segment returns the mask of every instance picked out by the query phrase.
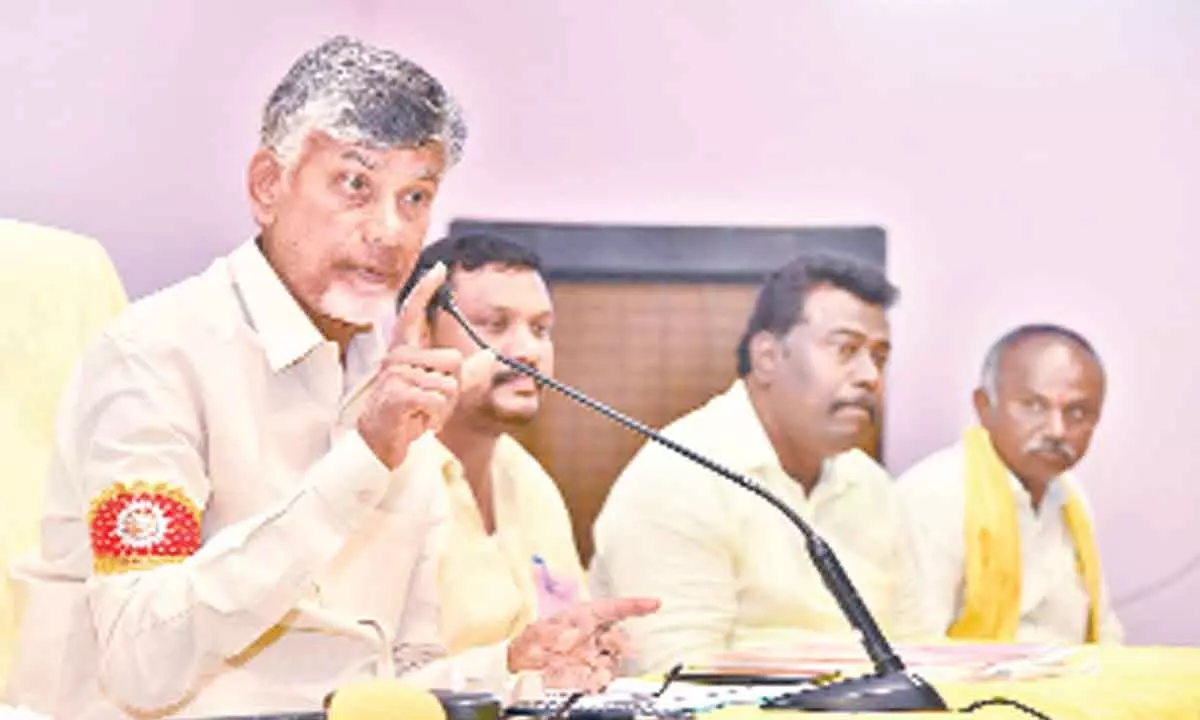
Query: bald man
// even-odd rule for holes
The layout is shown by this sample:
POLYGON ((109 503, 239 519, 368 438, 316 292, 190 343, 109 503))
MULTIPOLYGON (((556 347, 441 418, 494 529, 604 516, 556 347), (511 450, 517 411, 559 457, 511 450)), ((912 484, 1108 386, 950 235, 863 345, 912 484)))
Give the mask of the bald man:
POLYGON ((1105 392, 1105 372, 1098 354, 1081 334, 1057 325, 1025 325, 1008 332, 992 346, 985 360, 979 385, 972 394, 979 424, 966 429, 960 442, 923 459, 899 478, 898 488, 917 559, 918 574, 932 620, 952 638, 989 641, 1122 642, 1123 630, 1108 601, 1086 498, 1069 471, 1085 456, 1101 414, 1105 392))

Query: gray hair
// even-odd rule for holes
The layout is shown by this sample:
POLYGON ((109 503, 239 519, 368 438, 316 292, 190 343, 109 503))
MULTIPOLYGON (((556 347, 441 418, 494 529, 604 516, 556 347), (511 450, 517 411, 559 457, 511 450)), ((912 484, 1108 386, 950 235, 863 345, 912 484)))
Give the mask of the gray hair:
POLYGON ((342 142, 364 143, 378 148, 413 147, 436 141, 445 146, 448 169, 460 160, 468 131, 459 106, 436 78, 414 63, 393 52, 371 46, 352 38, 339 35, 300 56, 272 93, 264 109, 261 130, 261 145, 274 151, 287 166, 295 160, 310 132, 321 131, 342 142))
POLYGON ((1103 378, 1105 371, 1103 362, 1089 341, 1077 332, 1059 325, 1042 323, 1018 326, 1004 335, 991 346, 986 355, 981 372, 979 385, 994 405, 998 399, 998 381, 1000 364, 1006 351, 1023 340, 1035 337, 1051 337, 1075 344, 1090 356, 1097 365, 1103 378))

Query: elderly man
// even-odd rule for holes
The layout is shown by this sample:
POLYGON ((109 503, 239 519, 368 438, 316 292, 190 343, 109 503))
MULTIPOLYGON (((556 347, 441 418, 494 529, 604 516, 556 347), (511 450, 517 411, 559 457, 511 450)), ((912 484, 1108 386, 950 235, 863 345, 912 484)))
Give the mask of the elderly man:
MULTIPOLYGON (((801 257, 772 274, 762 288, 737 351, 739 377, 727 391, 666 427, 664 434, 763 484, 807 520, 828 540, 883 627, 904 637, 921 636, 927 631, 913 578, 901 513, 887 472, 854 446, 877 410, 891 340, 886 313, 897 293, 879 269, 835 256, 801 257)), ((809 559, 802 537, 775 508, 710 472, 650 443, 639 451, 617 480, 594 527, 596 550, 591 578, 598 594, 649 593, 663 600, 660 613, 628 624, 640 669, 660 669, 679 661, 701 661, 720 652, 800 642, 819 636, 849 638, 851 630, 809 559)))
MULTIPOLYGON (((485 369, 464 374, 459 400, 437 436, 443 446, 442 469, 451 499, 453 526, 441 562, 442 631, 452 652, 504 640, 540 616, 551 615, 576 598, 584 579, 568 513, 557 486, 538 462, 508 433, 533 421, 540 407, 541 389, 533 381, 492 359, 485 369)), ((484 340, 496 350, 551 375, 554 371, 553 306, 536 252, 501 237, 477 234, 439 240, 422 251, 418 269, 444 265, 460 310, 484 340)), ((433 346, 455 348, 467 356, 478 348, 452 316, 429 307, 433 346)))
POLYGON ((1101 414, 1106 378, 1100 358, 1084 337, 1057 325, 1025 325, 1006 333, 988 352, 973 400, 980 425, 969 427, 960 442, 917 463, 899 479, 898 486, 914 543, 921 586, 936 626, 953 638, 1006 641, 1121 642, 1123 629, 1109 606, 1085 495, 1068 471, 1085 456, 1101 414))
POLYGON ((514 672, 549 670, 547 682, 592 688, 610 678, 618 642, 608 627, 628 614, 652 611, 653 600, 576 607, 528 628, 513 640, 444 661, 437 623, 437 563, 449 513, 431 436, 454 406, 462 357, 458 350, 429 347, 424 307, 445 273, 437 267, 412 291, 411 302, 389 331, 382 327, 417 259, 440 182, 461 155, 466 131, 455 103, 434 76, 395 54, 340 36, 301 56, 269 98, 263 116, 261 146, 248 163, 248 197, 260 233, 201 274, 138 302, 117 320, 85 357, 60 409, 39 560, 23 572, 31 593, 12 697, 63 718, 199 716, 315 709, 330 689, 357 678, 413 671, 421 682, 502 690, 514 672))

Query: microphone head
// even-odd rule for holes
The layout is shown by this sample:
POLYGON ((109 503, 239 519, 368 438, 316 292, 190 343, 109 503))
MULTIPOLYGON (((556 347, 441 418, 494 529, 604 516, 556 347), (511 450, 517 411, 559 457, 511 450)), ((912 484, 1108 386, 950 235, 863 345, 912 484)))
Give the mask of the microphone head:
POLYGON ((449 282, 445 282, 438 288, 433 297, 432 302, 435 306, 444 309, 448 309, 452 303, 453 299, 452 291, 449 282))
POLYGON ((438 697, 428 690, 390 678, 372 678, 343 686, 334 692, 330 701, 326 716, 328 720, 446 720, 446 713, 438 697))

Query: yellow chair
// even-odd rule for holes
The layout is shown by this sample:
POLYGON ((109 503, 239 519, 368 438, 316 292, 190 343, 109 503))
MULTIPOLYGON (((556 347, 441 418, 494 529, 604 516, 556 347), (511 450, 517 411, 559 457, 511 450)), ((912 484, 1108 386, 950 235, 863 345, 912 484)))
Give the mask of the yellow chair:
POLYGON ((0 517, 0 669, 0 695, 6 684, 12 662, 21 603, 8 571, 15 559, 37 548, 45 477, 51 454, 54 416, 61 393, 83 351, 128 301, 121 282, 104 249, 95 240, 64 231, 0 218, 0 517))

